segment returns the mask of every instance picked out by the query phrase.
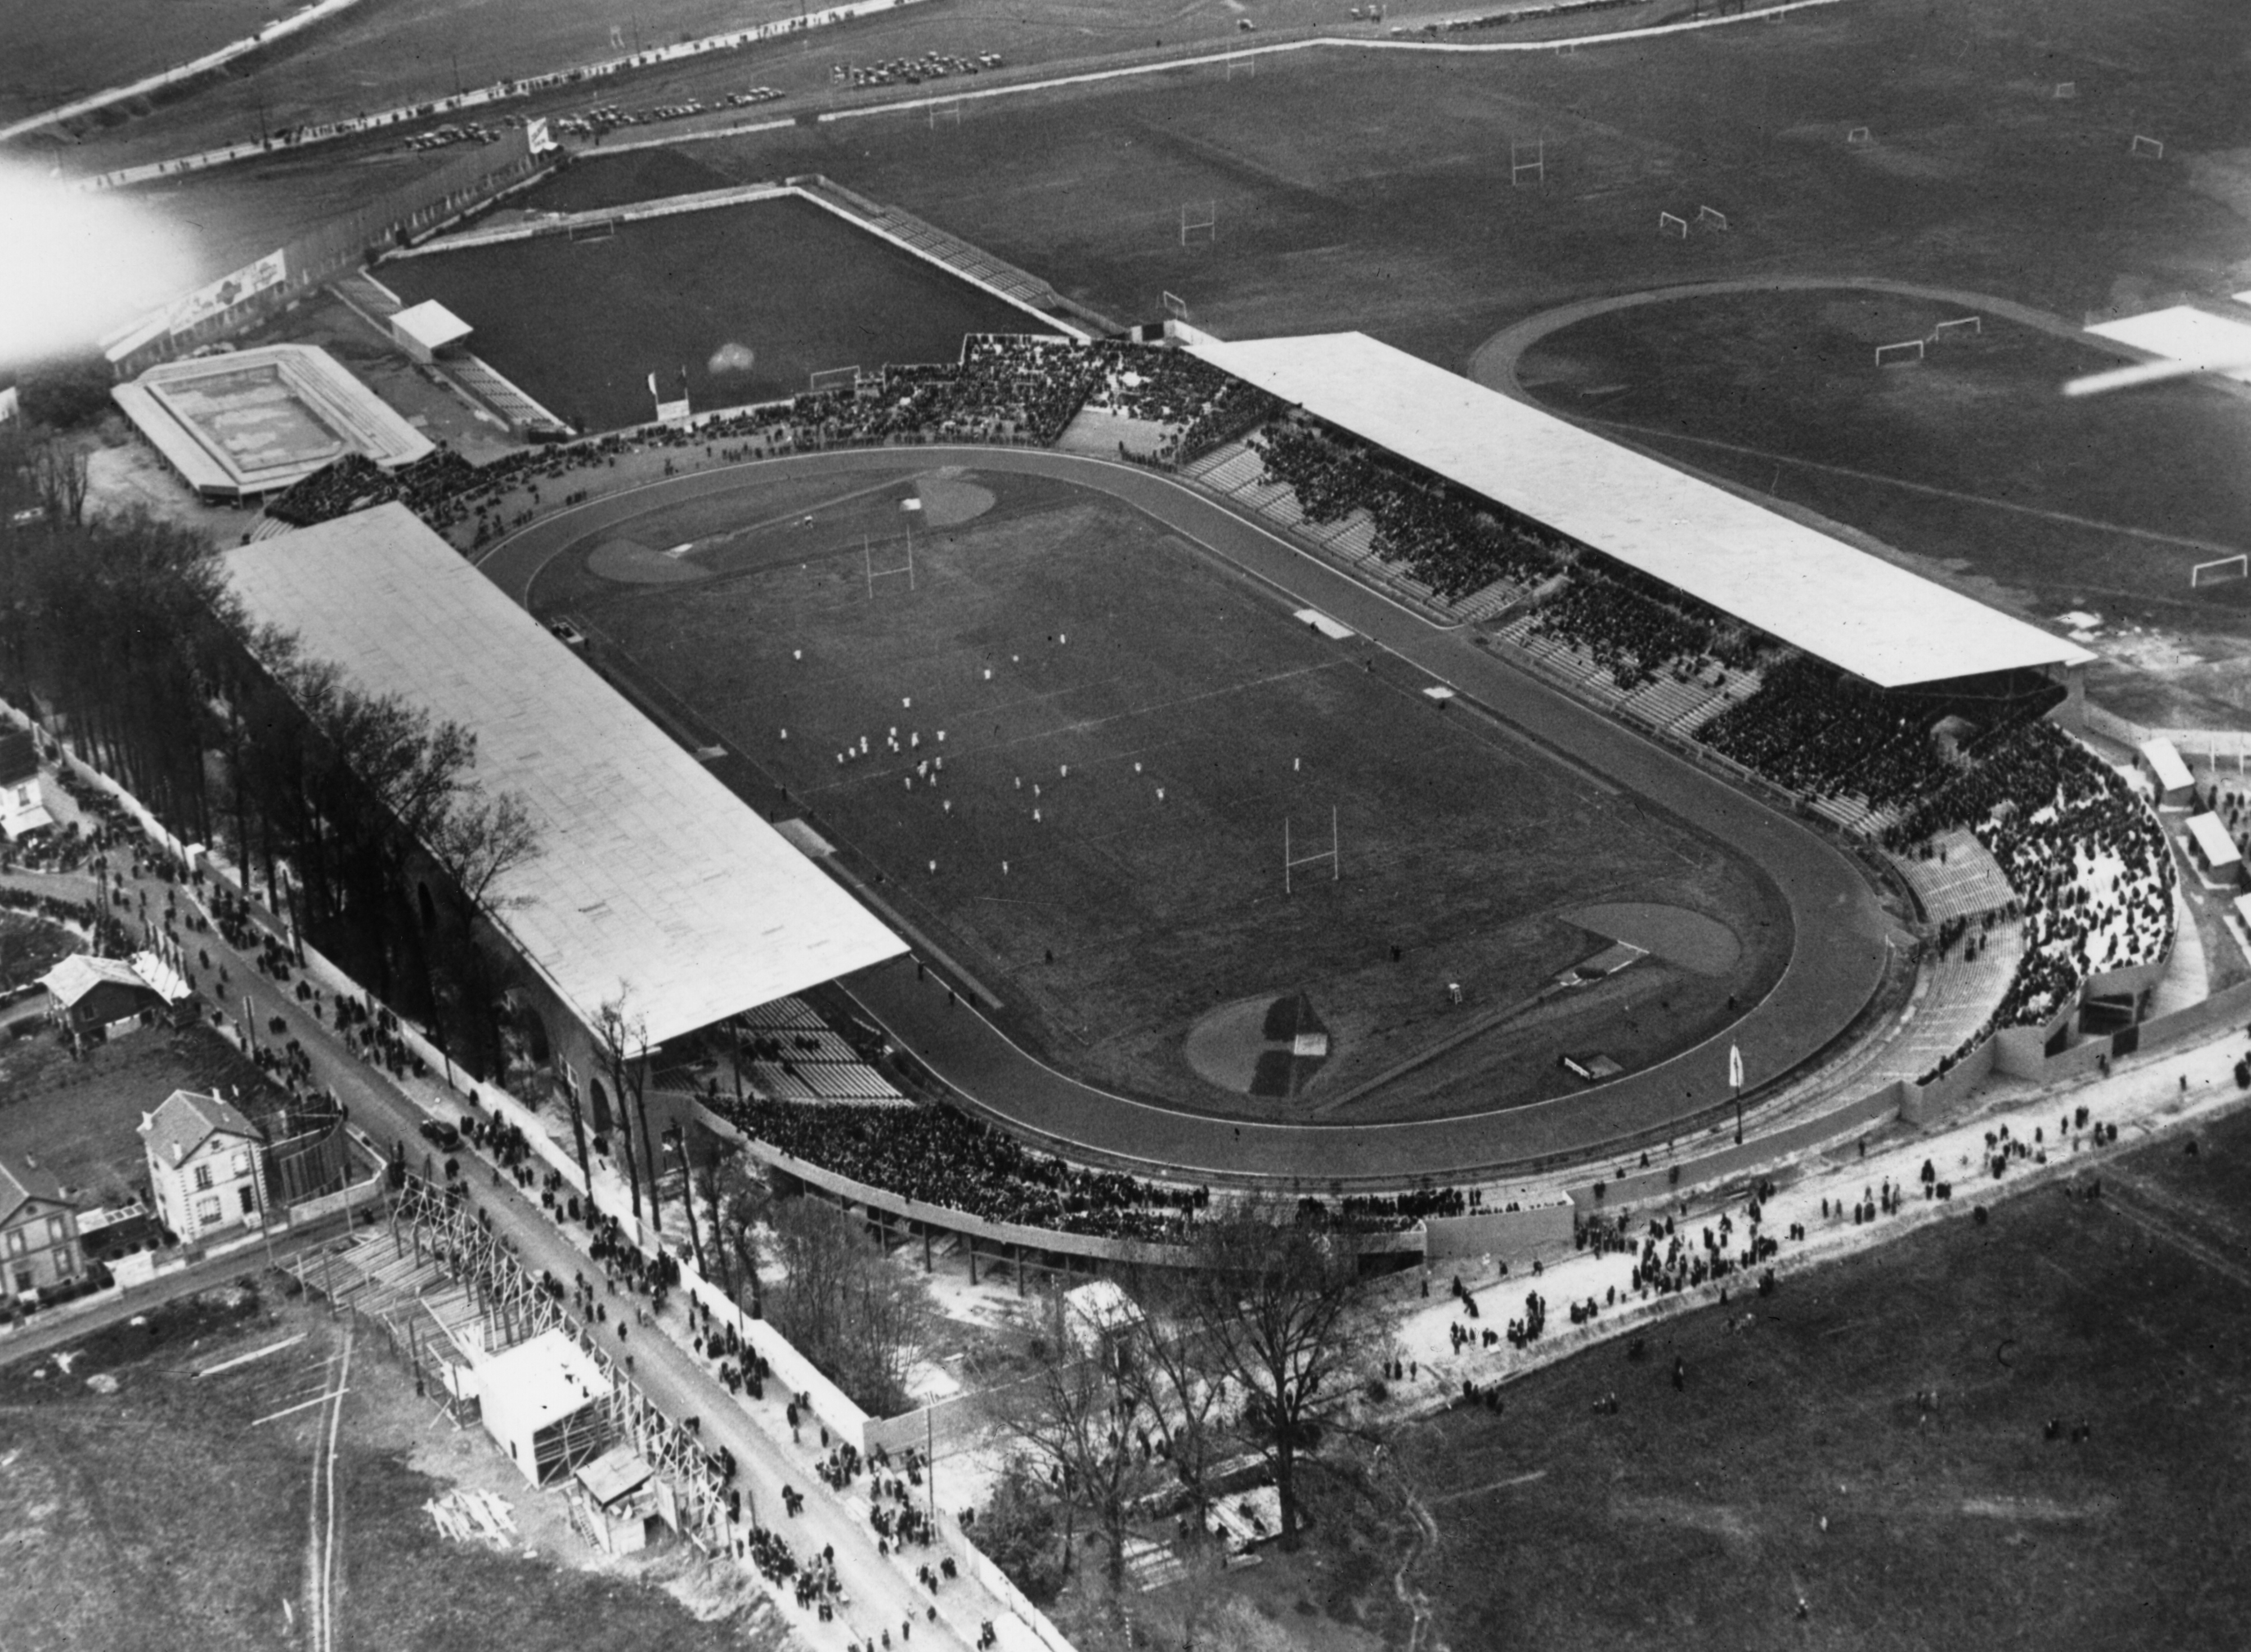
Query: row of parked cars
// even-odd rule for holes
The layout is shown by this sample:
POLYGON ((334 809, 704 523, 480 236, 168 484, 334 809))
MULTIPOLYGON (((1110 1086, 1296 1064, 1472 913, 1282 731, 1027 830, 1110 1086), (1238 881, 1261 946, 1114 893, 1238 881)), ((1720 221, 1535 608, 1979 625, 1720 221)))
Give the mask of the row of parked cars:
POLYGON ((916 83, 955 75, 969 75, 1004 66, 1001 54, 987 52, 973 57, 962 57, 931 51, 918 58, 899 58, 872 65, 836 64, 832 69, 832 79, 842 85, 858 87, 916 83))
POLYGON ((709 104, 699 99, 655 106, 647 109, 627 109, 613 104, 599 106, 580 114, 566 114, 553 118, 552 128, 564 135, 582 137, 597 137, 620 128, 672 121, 729 108, 755 106, 780 99, 786 93, 770 86, 762 86, 723 95, 709 104))

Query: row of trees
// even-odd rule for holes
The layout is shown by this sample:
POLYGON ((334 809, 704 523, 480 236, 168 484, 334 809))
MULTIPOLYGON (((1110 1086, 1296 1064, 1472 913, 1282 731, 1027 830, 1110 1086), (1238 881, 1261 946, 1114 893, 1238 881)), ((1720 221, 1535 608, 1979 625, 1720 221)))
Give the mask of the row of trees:
POLYGON ((537 835, 520 798, 491 792, 475 779, 474 735, 395 696, 369 696, 281 632, 252 626, 224 584, 219 561, 197 536, 145 515, 86 516, 83 458, 55 439, 13 425, 0 428, 0 694, 38 717, 49 734, 126 786, 181 840, 223 846, 301 934, 405 1013, 433 1023, 473 1071, 490 1074, 500 1061, 502 1018, 490 963, 472 938, 499 879, 537 854, 537 835))

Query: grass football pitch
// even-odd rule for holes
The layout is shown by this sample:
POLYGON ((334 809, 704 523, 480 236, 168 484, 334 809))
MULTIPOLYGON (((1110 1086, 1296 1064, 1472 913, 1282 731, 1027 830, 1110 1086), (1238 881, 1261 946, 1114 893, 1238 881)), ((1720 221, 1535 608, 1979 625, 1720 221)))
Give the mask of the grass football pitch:
POLYGON ((1648 901, 1703 911, 1728 927, 1742 949, 1733 968, 1702 976, 1651 957, 1599 985, 1577 990, 1370 1097, 1353 1118, 1452 1111, 1564 1092, 1563 1052, 1642 1067, 1725 1022, 1728 994, 1753 1002, 1788 955, 1777 900, 1755 869, 1631 798, 1461 708, 1443 714, 1418 693, 1423 681, 1358 644, 1329 642, 1289 618, 1290 603, 1117 503, 1042 478, 901 474, 887 481, 796 482, 662 509, 593 549, 593 565, 650 583, 615 584, 581 566, 542 583, 537 606, 568 609, 765 775, 833 842, 883 901, 933 937, 1008 1006, 1005 1020, 1058 1064, 1126 1089, 1265 1116, 1352 1089, 1458 1028, 1462 1016, 1516 1006, 1608 944, 1563 916, 1593 902, 1648 901), (1188 1029, 1222 1005, 1303 990, 1335 1040, 1334 1060, 1297 1102, 1262 1101, 1204 1082, 1181 1054, 1188 1029), (911 586, 901 500, 920 493, 936 515, 990 504, 982 515, 915 534, 911 586), (1341 867, 1303 867, 1294 897, 1283 891, 1285 824, 1300 856, 1328 847, 1333 809, 1341 867))
POLYGON ((559 416, 580 429, 611 429, 653 419, 649 374, 670 398, 684 367, 696 407, 738 406, 806 391, 810 373, 843 367, 956 361, 966 333, 1048 331, 1036 317, 855 227, 825 209, 793 197, 623 224, 611 238, 578 242, 553 235, 398 261, 384 266, 382 278, 410 303, 435 298, 475 327, 470 347, 559 416), (716 354, 729 344, 748 348, 755 363, 747 370, 724 366, 716 354))

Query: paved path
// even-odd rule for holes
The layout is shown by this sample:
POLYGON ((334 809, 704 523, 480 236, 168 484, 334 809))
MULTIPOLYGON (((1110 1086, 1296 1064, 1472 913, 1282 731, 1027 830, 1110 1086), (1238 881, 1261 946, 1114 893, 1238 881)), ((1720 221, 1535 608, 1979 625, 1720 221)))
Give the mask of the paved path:
MULTIPOLYGON (((927 447, 804 454, 661 479, 550 515, 492 547, 479 564, 511 598, 536 610, 539 573, 574 549, 656 508, 808 474, 917 471, 946 464, 1052 477, 1111 494, 1249 574, 1288 609, 1310 605, 1336 617, 1427 680, 1452 686, 1462 697, 1447 715, 1481 715, 1600 785, 1616 785, 1756 862, 1780 888, 1797 943, 1780 982, 1732 1028, 1664 1062, 1576 1096, 1456 1118, 1379 1124, 1256 1123, 1215 1117, 1106 1092, 1050 1068, 906 963, 867 972, 845 983, 873 1016, 965 1098, 1020 1130, 1108 1158, 1201 1177, 1399 1184, 1425 1174, 1455 1178, 1531 1168, 1687 1122, 1725 1101, 1728 1045, 1740 1044, 1753 1089, 1784 1075, 1829 1047, 1878 989, 1887 961, 1887 924, 1867 880, 1846 854, 1804 826, 1476 646, 1465 628, 1437 626, 1208 496, 1149 470, 1044 450, 927 447)), ((743 790, 739 763, 715 770, 743 790)))
MULTIPOLYGON (((869 1641, 912 1614, 920 1641, 957 1652, 973 1644, 982 1620, 995 1621, 1005 1652, 1037 1647, 1029 1631, 966 1575, 944 1587, 935 1624, 923 1615, 932 1600, 911 1575, 916 1564, 935 1563, 944 1549, 908 1552, 901 1563, 880 1555, 866 1517, 864 1476, 848 1499, 831 1493, 811 1471, 821 1451, 789 1443, 779 1395, 756 1406, 731 1395, 716 1378, 716 1366, 689 1351, 683 1307, 668 1308, 661 1333, 630 1330, 632 1314, 617 1310, 639 1300, 622 1296, 609 1300, 613 1312, 599 1335, 615 1354, 632 1356, 634 1378, 658 1407, 675 1418, 698 1417, 704 1441, 735 1451, 748 1513, 772 1523, 801 1559, 833 1545, 851 1606, 827 1626, 797 1608, 786 1587, 772 1589, 774 1603, 807 1645, 826 1652, 869 1641), (778 1490, 786 1483, 807 1495, 803 1514, 784 1520, 778 1490)), ((417 1131, 427 1113, 405 1089, 348 1052, 329 1027, 214 933, 190 937, 185 949, 192 966, 200 950, 227 967, 226 1005, 233 1016, 248 996, 262 1043, 270 1018, 279 1015, 311 1057, 314 1083, 329 1088, 346 1106, 352 1123, 384 1150, 404 1142, 416 1163, 425 1156, 417 1131)), ((457 1153, 468 1172, 470 1196, 526 1268, 564 1279, 600 1274, 582 1249, 583 1229, 563 1230, 537 1203, 502 1179, 466 1144, 457 1153)), ((218 999, 215 968, 191 971, 207 999, 218 999)), ((144 880, 152 913, 163 909, 163 886, 144 880)), ((256 1255, 246 1252, 230 1271, 254 1265, 256 1255)), ((808 1443, 819 1440, 818 1427, 806 1430, 808 1443)))

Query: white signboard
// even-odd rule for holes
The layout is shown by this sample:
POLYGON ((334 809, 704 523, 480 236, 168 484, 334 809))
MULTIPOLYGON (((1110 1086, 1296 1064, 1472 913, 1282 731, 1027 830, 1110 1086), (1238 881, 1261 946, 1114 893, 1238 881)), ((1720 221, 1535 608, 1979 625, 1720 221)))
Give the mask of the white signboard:
POLYGON ((278 250, 175 302, 166 314, 166 326, 174 335, 189 330, 198 323, 231 308, 256 294, 282 284, 287 278, 285 250, 278 250))
POLYGON ((558 149, 559 146, 551 136, 547 118, 539 117, 530 120, 526 126, 526 136, 530 153, 535 156, 558 149))

